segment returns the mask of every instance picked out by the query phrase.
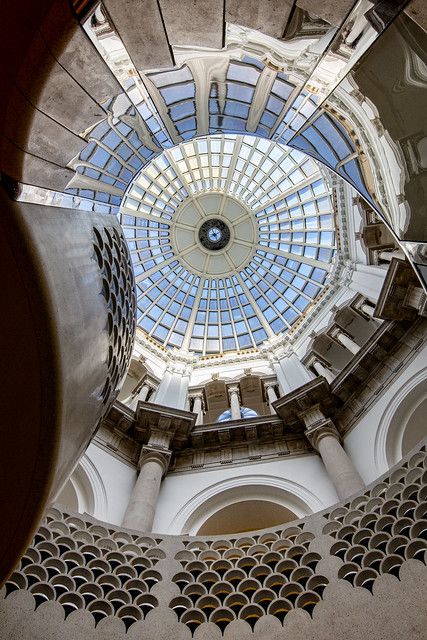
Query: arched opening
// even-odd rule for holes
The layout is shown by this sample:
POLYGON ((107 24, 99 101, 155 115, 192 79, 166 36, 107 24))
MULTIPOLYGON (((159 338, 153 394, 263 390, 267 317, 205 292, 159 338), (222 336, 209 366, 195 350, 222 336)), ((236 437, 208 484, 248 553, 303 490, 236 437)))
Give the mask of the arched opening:
POLYGON ((314 494, 297 483, 274 476, 260 475, 236 477, 217 483, 198 493, 178 512, 171 524, 171 529, 177 532, 195 535, 219 535, 271 527, 299 519, 319 510, 324 506, 314 494))
POLYGON ((262 528, 271 527, 295 520, 297 517, 294 512, 287 508, 274 502, 265 500, 247 500, 232 504, 220 509, 206 520, 200 528, 196 535, 218 535, 238 533, 257 530, 262 528))
POLYGON ((105 519, 107 515, 107 496, 105 487, 101 477, 88 455, 84 455, 75 469, 69 479, 55 499, 55 502, 62 507, 74 512, 86 513, 100 519, 105 519))
POLYGON ((79 511, 79 505, 78 496, 75 488, 71 480, 68 480, 66 484, 61 491, 57 498, 56 502, 60 505, 69 510, 75 512, 79 511))
POLYGON ((427 422, 426 418, 427 414, 427 397, 424 397, 415 408, 406 423, 401 442, 401 451, 402 457, 407 455, 427 434, 427 422))
POLYGON ((427 371, 425 368, 405 383, 389 403, 388 407, 381 420, 376 437, 375 448, 375 457, 378 471, 382 472, 396 464, 420 442, 427 434, 427 422, 425 418, 427 409, 427 371))

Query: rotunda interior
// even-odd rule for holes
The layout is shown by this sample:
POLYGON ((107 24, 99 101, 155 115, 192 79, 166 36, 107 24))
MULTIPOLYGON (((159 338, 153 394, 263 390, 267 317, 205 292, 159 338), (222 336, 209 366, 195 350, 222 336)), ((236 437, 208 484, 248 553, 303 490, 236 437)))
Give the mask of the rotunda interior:
POLYGON ((0 260, 4 283, 2 407, 3 526, 0 535, 0 606, 3 637, 30 640, 136 639, 187 640, 314 638, 426 638, 427 476, 427 334, 427 15, 422 1, 334 0, 195 1, 145 0, 45 0, 18 4, 8 0, 1 6, 3 99, 0 108, 0 260))

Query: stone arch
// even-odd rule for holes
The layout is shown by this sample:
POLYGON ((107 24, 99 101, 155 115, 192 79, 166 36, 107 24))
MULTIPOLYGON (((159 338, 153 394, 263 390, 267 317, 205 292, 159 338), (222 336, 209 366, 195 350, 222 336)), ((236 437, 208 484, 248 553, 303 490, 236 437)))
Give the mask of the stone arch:
POLYGON ((374 454, 375 464, 379 475, 394 465, 416 445, 417 433, 420 441, 425 434, 427 427, 424 427, 424 434, 420 433, 422 426, 422 417, 427 408, 427 366, 413 376, 395 393, 381 419, 379 425, 375 439, 374 454))
POLYGON ((227 506, 244 501, 258 501, 274 503, 292 512, 296 518, 300 518, 322 509, 324 506, 313 493, 295 482, 274 476, 254 474, 247 476, 240 476, 215 483, 192 497, 175 516, 171 524, 171 531, 194 535, 211 516, 227 506))
POLYGON ((86 454, 81 459, 66 484, 65 484, 57 498, 57 502, 65 507, 82 513, 86 513, 102 520, 107 519, 107 493, 101 477, 96 467, 86 454))

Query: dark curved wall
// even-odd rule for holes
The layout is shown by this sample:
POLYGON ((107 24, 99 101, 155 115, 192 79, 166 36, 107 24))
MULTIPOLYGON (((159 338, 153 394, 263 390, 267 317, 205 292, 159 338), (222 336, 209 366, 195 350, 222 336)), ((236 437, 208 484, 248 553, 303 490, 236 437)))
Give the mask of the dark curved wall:
MULTIPOLYGON (((1 429, 0 457, 2 520, 0 531, 0 583, 5 579, 26 547, 43 513, 46 503, 54 498, 92 437, 100 419, 114 398, 128 364, 134 333, 132 318, 123 334, 123 350, 118 354, 113 336, 121 332, 111 314, 111 297, 105 296, 111 283, 106 282, 95 249, 97 240, 94 228, 114 234, 118 252, 123 258, 117 277, 133 307, 133 274, 126 269, 127 251, 116 217, 15 202, 12 198, 20 191, 14 180, 43 184, 43 176, 53 176, 69 172, 55 164, 55 154, 72 151, 63 136, 64 126, 40 112, 34 105, 43 100, 50 101, 52 108, 66 111, 67 93, 57 81, 58 93, 42 98, 48 77, 55 83, 55 60, 50 51, 55 49, 57 56, 65 48, 77 25, 67 3, 56 3, 55 20, 45 23, 43 37, 39 30, 53 2, 21 3, 6 2, 1 5, 2 100, 0 106, 2 184, 0 188, 0 265, 2 277, 2 308, 0 332, 2 363, 0 391, 1 429), (50 148, 51 161, 42 160, 37 154, 50 148), (45 132, 37 123, 41 117, 50 125, 45 132), (44 38, 49 38, 49 50, 44 38)), ((79 149, 84 142, 76 134, 79 149)))

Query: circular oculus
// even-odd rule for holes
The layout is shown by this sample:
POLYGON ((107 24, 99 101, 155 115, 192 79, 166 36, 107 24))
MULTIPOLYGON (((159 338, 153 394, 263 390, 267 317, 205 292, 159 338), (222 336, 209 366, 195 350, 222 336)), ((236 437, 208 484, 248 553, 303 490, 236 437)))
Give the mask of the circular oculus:
POLYGON ((230 231, 228 226, 222 219, 211 219, 204 222, 199 229, 199 240, 204 248, 212 251, 216 251, 226 247, 230 240, 230 231))

